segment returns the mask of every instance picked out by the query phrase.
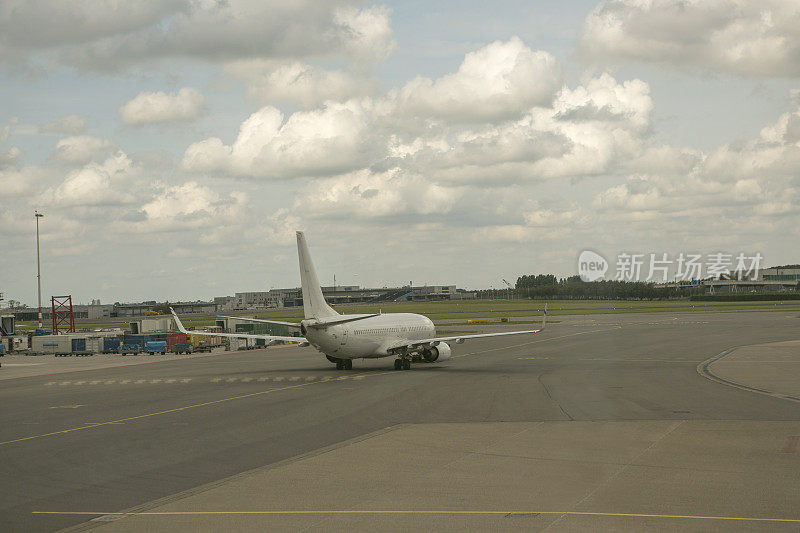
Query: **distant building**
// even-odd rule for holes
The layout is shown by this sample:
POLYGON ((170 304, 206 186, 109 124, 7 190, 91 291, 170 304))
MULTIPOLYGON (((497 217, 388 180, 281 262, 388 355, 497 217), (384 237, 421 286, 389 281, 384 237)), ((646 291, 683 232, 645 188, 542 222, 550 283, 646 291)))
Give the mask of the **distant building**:
POLYGON ((218 308, 217 304, 214 302, 197 301, 193 302, 178 302, 170 303, 170 305, 178 314, 213 314, 217 312, 218 308))
POLYGON ((786 268, 776 267, 774 268, 770 268, 764 269, 759 272, 759 281, 771 281, 794 282, 800 281, 800 268, 786 268))
POLYGON ((235 293, 235 308, 240 310, 260 308, 266 308, 269 294, 268 292, 243 292, 239 293, 235 293))
POLYGON ((744 293, 749 292, 754 293, 777 292, 787 292, 797 290, 797 281, 791 281, 763 280, 762 281, 742 280, 703 280, 699 284, 704 287, 708 293, 720 293, 724 292, 739 293, 744 293))
POLYGON ((218 310, 231 310, 235 309, 237 298, 234 296, 223 296, 221 297, 215 297, 213 301, 216 306, 218 310))
MULTIPOLYGON (((155 302, 147 302, 143 303, 119 303, 111 304, 73 305, 73 312, 75 320, 97 320, 119 318, 132 318, 143 317, 156 306, 155 302)), ((175 302, 170 304, 179 314, 213 314, 217 312, 219 306, 213 302, 195 301, 197 302, 175 302)), ((36 321, 38 317, 38 308, 23 307, 9 310, 15 315, 17 321, 22 322, 36 321)), ((42 307, 43 322, 47 323, 52 320, 52 309, 48 304, 42 307)))
POLYGON ((128 317, 145 316, 145 312, 152 309, 152 305, 145 303, 130 303, 128 304, 114 304, 114 312, 116 317, 128 317))
POLYGON ((448 300, 453 298, 457 291, 455 285, 440 286, 432 285, 434 286, 413 287, 411 288, 412 292, 408 299, 417 300, 448 300))
MULTIPOLYGON (((325 300, 334 305, 339 304, 402 301, 418 301, 464 299, 475 299, 475 293, 457 289, 455 285, 437 285, 414 287, 409 286, 388 288, 362 288, 351 284, 321 287, 325 300)), ((269 308, 278 309, 290 307, 298 307, 303 305, 302 292, 301 287, 272 289, 266 292, 251 292, 237 293, 233 298, 232 309, 240 310, 269 308)), ((215 303, 221 304, 231 297, 216 297, 215 303)))

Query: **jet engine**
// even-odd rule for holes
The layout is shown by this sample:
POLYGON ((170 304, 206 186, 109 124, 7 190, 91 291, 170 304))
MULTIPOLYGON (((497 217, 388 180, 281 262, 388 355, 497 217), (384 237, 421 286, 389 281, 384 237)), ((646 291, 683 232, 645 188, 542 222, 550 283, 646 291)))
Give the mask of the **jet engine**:
POLYGON ((422 352, 422 356, 425 361, 430 363, 438 361, 445 361, 451 357, 451 348, 446 342, 440 342, 436 345, 426 349, 422 352))

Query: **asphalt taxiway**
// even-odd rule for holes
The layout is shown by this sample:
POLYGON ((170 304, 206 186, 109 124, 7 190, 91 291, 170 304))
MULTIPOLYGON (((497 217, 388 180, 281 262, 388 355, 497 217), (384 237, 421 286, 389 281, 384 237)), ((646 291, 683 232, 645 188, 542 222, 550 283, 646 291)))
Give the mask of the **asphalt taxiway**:
MULTIPOLYGON (((391 371, 391 360, 357 361, 353 371, 337 371, 319 354, 308 348, 281 347, 132 366, 96 368, 67 373, 51 373, 46 359, 36 360, 38 375, 0 381, 0 531, 86 530, 131 531, 309 529, 514 529, 567 531, 592 529, 643 530, 798 530, 800 519, 800 402, 791 400, 785 371, 773 374, 787 383, 744 367, 773 368, 777 355, 753 355, 744 347, 799 339, 800 319, 795 312, 745 312, 739 313, 606 315, 562 317, 537 336, 480 340, 454 346, 452 360, 436 365, 418 364, 410 371, 391 371), (761 357, 762 364, 738 362, 729 352, 738 346, 742 357, 761 357)), ((778 364, 791 365, 800 358, 789 342, 778 364)))

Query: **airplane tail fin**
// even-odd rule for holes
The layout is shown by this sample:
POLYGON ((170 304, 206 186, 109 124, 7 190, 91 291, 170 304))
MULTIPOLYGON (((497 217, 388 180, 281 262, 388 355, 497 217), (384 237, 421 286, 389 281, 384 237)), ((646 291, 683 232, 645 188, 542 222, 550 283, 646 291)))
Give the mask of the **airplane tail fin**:
POLYGON ((178 316, 172 307, 170 307, 170 310, 172 314, 178 328, 180 332, 184 333, 188 333, 188 331, 186 330, 178 316))
POLYGON ((298 253, 305 318, 312 318, 319 319, 338 315, 338 313, 327 304, 323 296, 322 292, 303 232, 297 231, 297 237, 298 253))

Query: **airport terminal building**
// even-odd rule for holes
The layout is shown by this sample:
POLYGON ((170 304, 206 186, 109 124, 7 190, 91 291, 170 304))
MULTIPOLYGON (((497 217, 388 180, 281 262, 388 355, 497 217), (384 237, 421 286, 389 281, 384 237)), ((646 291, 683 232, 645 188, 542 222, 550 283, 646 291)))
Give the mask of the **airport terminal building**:
MULTIPOLYGON (((363 288, 358 286, 344 285, 321 287, 326 300, 333 304, 340 304, 403 301, 425 301, 467 299, 475 299, 476 294, 462 289, 457 289, 455 285, 439 285, 411 286, 388 288, 363 288)), ((281 288, 260 292, 247 292, 237 293, 233 296, 221 297, 214 298, 220 309, 235 310, 261 309, 266 308, 280 309, 290 307, 299 307, 303 305, 301 288, 281 288)))

